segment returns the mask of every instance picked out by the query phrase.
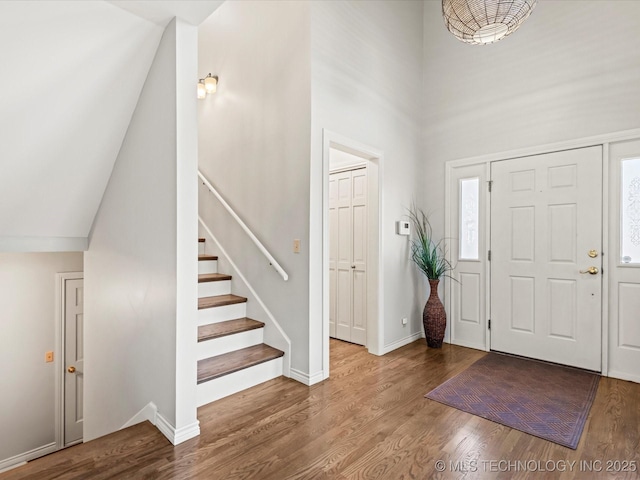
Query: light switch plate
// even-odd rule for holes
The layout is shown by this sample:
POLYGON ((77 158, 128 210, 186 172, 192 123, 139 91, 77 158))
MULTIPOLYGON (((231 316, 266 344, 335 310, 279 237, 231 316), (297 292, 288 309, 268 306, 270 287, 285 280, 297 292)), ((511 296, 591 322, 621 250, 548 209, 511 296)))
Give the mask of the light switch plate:
POLYGON ((54 361, 54 353, 53 351, 49 351, 45 353, 45 361, 46 363, 50 363, 54 361))
POLYGON ((293 242, 293 253, 300 253, 300 240, 298 239, 294 239, 293 242))

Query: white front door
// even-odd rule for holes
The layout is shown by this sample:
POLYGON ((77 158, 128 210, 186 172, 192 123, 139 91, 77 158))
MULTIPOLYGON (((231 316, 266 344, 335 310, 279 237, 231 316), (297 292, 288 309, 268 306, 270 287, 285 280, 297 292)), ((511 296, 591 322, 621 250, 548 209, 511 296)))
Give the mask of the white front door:
POLYGON ((366 306, 367 272, 366 264, 367 252, 367 208, 366 203, 368 192, 366 167, 353 170, 331 174, 329 184, 329 216, 330 238, 329 247, 330 257, 329 261, 330 291, 330 336, 362 345, 366 344, 366 334, 367 312, 366 306))
POLYGON ((491 320, 490 341, 492 350, 514 354, 597 371, 601 370, 602 242, 602 147, 596 146, 492 163, 491 224, 491 320))
POLYGON ((83 304, 83 279, 66 279, 65 284, 65 307, 64 372, 64 445, 68 446, 82 441, 83 435, 83 304))

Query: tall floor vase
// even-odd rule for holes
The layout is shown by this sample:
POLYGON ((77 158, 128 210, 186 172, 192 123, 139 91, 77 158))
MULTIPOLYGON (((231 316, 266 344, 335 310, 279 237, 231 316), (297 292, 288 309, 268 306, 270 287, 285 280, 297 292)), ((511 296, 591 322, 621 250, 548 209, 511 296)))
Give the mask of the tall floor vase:
POLYGON ((430 295, 426 303, 423 313, 423 322, 427 344, 430 348, 441 348, 443 342, 446 326, 446 313, 443 305, 438 296, 438 288, 439 280, 433 280, 429 279, 430 289, 430 295))

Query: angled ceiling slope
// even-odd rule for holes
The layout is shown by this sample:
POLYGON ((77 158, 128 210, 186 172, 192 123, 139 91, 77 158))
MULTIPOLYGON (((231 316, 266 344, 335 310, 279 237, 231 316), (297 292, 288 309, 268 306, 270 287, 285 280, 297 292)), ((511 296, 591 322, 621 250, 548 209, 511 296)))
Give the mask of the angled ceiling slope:
POLYGON ((173 17, 177 17, 193 25, 199 25, 217 9, 225 0, 107 0, 108 2, 154 23, 164 28, 170 22, 173 17))
POLYGON ((81 250, 86 248, 86 241, 165 26, 175 15, 191 23, 199 23, 220 5, 222 1, 29 1, 0 1, 0 61, 4 69, 0 79, 0 251, 34 251, 81 250))

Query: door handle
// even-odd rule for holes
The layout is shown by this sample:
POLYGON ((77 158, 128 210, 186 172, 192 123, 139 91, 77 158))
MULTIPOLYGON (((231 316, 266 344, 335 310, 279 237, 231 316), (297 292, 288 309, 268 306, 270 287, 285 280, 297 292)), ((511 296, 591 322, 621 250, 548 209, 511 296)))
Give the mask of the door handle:
POLYGON ((598 274, 599 270, 597 267, 593 266, 592 266, 585 270, 580 270, 580 272, 578 273, 585 274, 589 274, 594 275, 598 274))
POLYGON ((69 366, 67 370, 70 373, 75 373, 76 371, 76 370, 75 366, 69 366))

